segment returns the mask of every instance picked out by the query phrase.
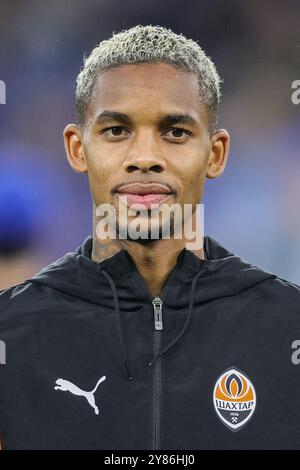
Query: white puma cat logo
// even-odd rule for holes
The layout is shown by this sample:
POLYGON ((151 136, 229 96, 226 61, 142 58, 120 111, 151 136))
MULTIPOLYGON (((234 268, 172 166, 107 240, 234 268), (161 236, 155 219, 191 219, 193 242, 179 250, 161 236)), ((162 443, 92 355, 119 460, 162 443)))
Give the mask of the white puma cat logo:
POLYGON ((81 389, 71 382, 67 380, 61 378, 57 379, 55 383, 58 385, 53 388, 56 390, 68 391, 75 395, 82 396, 86 398, 88 402, 95 411, 95 414, 99 415, 99 410, 95 403, 95 401, 94 394, 98 387, 100 383, 106 380, 106 376, 102 376, 98 381, 95 386, 93 390, 89 391, 85 391, 81 389))

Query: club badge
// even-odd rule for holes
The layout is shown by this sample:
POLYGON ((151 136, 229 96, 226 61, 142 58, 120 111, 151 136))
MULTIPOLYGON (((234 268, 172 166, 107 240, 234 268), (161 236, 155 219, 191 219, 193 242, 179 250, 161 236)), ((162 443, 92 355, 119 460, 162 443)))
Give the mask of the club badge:
POLYGON ((247 376, 236 368, 232 367, 221 374, 221 375, 216 382, 213 393, 213 401, 216 412, 221 421, 230 429, 234 431, 240 430, 250 419, 255 411, 256 403, 256 394, 253 384, 247 376))

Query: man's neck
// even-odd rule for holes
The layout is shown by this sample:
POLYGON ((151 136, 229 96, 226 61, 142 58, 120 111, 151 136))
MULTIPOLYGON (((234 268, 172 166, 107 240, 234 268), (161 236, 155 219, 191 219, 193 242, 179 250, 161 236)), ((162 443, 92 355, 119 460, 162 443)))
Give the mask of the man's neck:
MULTIPOLYGON (((93 261, 100 262, 111 257, 121 250, 126 250, 132 258, 136 266, 138 271, 143 278, 151 295, 156 296, 160 295, 167 279, 170 273, 176 264, 178 255, 185 248, 195 246, 197 247, 191 250, 198 258, 205 259, 203 246, 198 247, 202 243, 192 244, 193 240, 186 239, 184 235, 185 231, 182 231, 183 237, 179 238, 160 239, 148 244, 140 243, 126 239, 113 239, 108 237, 104 239, 97 238, 96 228, 98 220, 96 216, 96 209, 94 204, 93 209, 93 245, 91 257, 93 261)), ((194 231, 198 223, 195 211, 192 216, 194 231)), ((198 227, 197 234, 199 233, 201 227, 198 227)), ((190 238, 191 233, 188 231, 190 238)))
MULTIPOLYGON (((185 240, 179 239, 165 239, 155 240, 153 243, 145 245, 134 241, 115 239, 99 240, 94 232, 93 237, 93 247, 91 257, 93 261, 100 262, 111 257, 122 249, 127 250, 134 261, 138 271, 145 281, 148 287, 150 293, 154 296, 159 296, 171 271, 176 264, 178 255, 186 245, 185 240)), ((197 250, 191 250, 199 258, 204 259, 204 250, 202 248, 197 250)))

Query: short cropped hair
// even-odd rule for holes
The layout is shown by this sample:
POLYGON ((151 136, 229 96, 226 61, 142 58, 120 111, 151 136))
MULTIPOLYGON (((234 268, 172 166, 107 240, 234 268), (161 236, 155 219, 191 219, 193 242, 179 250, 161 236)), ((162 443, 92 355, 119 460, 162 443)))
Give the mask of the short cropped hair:
POLYGON ((92 51, 88 57, 84 57, 83 66, 76 80, 76 98, 77 120, 79 125, 84 125, 87 109, 93 89, 99 73, 108 69, 130 64, 149 63, 166 63, 188 72, 195 73, 198 79, 199 89, 199 96, 206 108, 208 113, 210 130, 214 129, 217 123, 218 107, 221 95, 220 88, 221 79, 214 64, 197 42, 162 26, 144 25, 139 25, 112 35, 108 40, 103 40, 92 51))

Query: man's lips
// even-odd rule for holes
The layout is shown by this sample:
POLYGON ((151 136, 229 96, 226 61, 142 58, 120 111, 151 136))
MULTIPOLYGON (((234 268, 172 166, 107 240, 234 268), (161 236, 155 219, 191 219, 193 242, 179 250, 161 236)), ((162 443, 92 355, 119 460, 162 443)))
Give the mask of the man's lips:
POLYGON ((169 194, 173 192, 170 188, 165 185, 161 184, 153 183, 142 184, 144 183, 131 183, 133 184, 129 184, 121 186, 117 191, 119 193, 134 194, 138 195, 159 194, 169 194))
POLYGON ((120 193, 120 198, 125 201, 127 205, 130 206, 138 204, 142 204, 144 205, 146 209, 151 209, 151 205, 158 205, 166 201, 166 199, 171 195, 169 194, 153 194, 141 195, 126 193, 122 193, 121 195, 120 193))
POLYGON ((169 196, 173 194, 173 191, 165 185, 157 184, 132 184, 123 186, 117 191, 122 199, 127 199, 126 202, 128 206, 136 204, 143 204, 147 209, 151 209, 151 205, 158 205, 166 201, 169 196))

